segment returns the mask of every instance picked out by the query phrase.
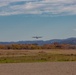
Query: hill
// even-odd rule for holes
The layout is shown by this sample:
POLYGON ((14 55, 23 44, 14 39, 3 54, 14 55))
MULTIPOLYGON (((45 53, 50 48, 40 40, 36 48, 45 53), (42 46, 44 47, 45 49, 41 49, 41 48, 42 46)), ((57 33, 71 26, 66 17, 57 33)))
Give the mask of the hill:
POLYGON ((51 44, 55 42, 57 42, 61 44, 67 44, 76 45, 76 38, 68 38, 66 39, 54 39, 45 41, 41 40, 28 41, 23 41, 11 42, 0 42, 0 44, 35 44, 42 45, 47 44, 51 44))

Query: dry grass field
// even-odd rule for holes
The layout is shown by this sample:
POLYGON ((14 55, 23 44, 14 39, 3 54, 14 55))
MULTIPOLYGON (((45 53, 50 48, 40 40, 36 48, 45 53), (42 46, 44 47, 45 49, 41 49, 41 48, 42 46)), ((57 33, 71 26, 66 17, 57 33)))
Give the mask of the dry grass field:
POLYGON ((37 55, 39 53, 54 54, 72 54, 76 55, 76 49, 68 49, 70 50, 64 49, 46 49, 42 50, 0 50, 0 57, 5 57, 9 56, 7 57, 12 56, 23 56, 28 55, 26 56, 31 55, 29 56, 33 55, 37 55))
POLYGON ((46 50, 0 50, 0 63, 14 63, 27 62, 50 62, 48 61, 54 62, 61 61, 59 62, 64 61, 76 61, 76 50, 75 49, 73 50, 69 49, 71 50, 68 50, 64 49, 66 50, 54 49, 48 49, 46 50))
POLYGON ((62 50, 54 49, 56 50, 52 49, 54 50, 0 50, 0 75, 76 75, 76 50, 62 50))

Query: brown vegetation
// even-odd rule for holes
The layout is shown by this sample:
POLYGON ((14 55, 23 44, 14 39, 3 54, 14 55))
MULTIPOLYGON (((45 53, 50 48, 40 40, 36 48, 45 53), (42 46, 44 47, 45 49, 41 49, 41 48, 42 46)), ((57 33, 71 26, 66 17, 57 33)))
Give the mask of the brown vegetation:
POLYGON ((0 45, 0 49, 76 49, 76 45, 63 44, 55 43, 51 44, 49 44, 41 45, 42 46, 35 44, 14 44, 4 45, 0 45))

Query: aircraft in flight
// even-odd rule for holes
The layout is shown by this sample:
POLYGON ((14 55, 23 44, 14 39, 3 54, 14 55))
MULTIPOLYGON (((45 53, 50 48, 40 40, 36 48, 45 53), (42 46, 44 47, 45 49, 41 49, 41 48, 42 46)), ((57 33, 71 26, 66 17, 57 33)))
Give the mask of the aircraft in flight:
POLYGON ((43 38, 40 36, 35 36, 31 38, 37 38, 35 39, 43 38))

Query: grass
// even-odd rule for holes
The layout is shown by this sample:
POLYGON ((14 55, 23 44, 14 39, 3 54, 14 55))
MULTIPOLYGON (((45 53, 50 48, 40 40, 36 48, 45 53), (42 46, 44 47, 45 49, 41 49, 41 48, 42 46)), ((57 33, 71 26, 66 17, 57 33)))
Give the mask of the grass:
POLYGON ((42 52, 40 53, 39 53, 35 55, 30 55, 26 56, 28 55, 20 56, 13 56, 9 57, 9 56, 4 57, 0 57, 0 63, 22 63, 27 62, 25 63, 30 62, 56 62, 60 61, 58 62, 67 61, 76 61, 76 54, 54 54, 42 52))

